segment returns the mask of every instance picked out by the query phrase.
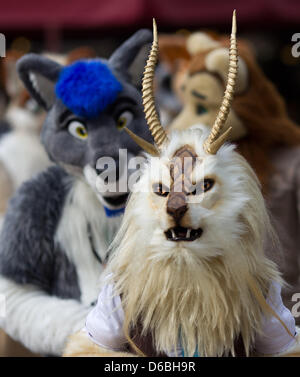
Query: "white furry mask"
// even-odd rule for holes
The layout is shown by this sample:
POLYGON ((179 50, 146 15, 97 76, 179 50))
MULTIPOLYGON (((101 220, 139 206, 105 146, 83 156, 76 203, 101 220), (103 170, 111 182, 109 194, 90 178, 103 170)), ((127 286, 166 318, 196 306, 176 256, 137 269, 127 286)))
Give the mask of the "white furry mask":
POLYGON ((152 332, 157 351, 169 351, 176 347, 179 332, 186 354, 192 356, 196 348, 205 356, 219 356, 234 351, 234 341, 241 334, 247 354, 259 327, 262 311, 250 285, 265 295, 272 280, 279 280, 276 267, 264 255, 264 241, 272 232, 257 178, 248 164, 234 149, 234 145, 223 145, 214 156, 205 152, 202 146, 209 132, 206 128, 200 127, 181 132, 175 132, 170 136, 168 144, 162 151, 160 158, 150 157, 128 203, 122 225, 112 246, 114 252, 109 268, 117 293, 122 295, 125 314, 125 328, 131 329, 141 321, 144 333, 152 332), (174 156, 192 156, 184 169, 187 187, 178 192, 173 192, 178 183, 182 182, 181 174, 174 160, 174 156), (192 191, 188 191, 191 183, 196 184, 192 191))
MULTIPOLYGON (((132 219, 143 234, 144 242, 160 249, 160 257, 179 252, 182 248, 187 249, 201 257, 212 257, 230 251, 231 244, 237 244, 243 234, 248 231, 248 226, 257 226, 260 218, 264 217, 264 205, 258 182, 251 168, 242 157, 235 152, 233 145, 224 145, 216 155, 207 154, 203 149, 203 144, 210 131, 203 127, 199 127, 183 132, 174 132, 167 147, 163 151, 160 158, 151 157, 142 177, 135 187, 133 197, 134 205, 132 219), (177 151, 188 146, 192 149, 197 156, 194 160, 194 165, 190 174, 185 176, 183 187, 184 194, 170 193, 174 188, 174 181, 171 176, 170 169, 177 151), (173 206, 169 201, 176 202, 173 206)), ((183 171, 188 158, 184 157, 184 161, 181 166, 183 171)), ((179 185, 177 191, 182 191, 179 185)))
MULTIPOLYGON (((260 326, 261 318, 263 303, 271 281, 279 279, 276 267, 264 255, 264 244, 266 237, 272 234, 269 220, 257 178, 248 163, 234 150, 234 146, 223 144, 232 128, 222 133, 223 127, 229 113, 237 71, 236 19, 234 11, 231 38, 228 79, 221 107, 211 130, 199 127, 167 135, 160 123, 154 102, 153 83, 154 69, 158 54, 157 28, 154 20, 153 31, 154 38, 143 79, 143 104, 146 118, 160 157, 150 157, 128 203, 122 225, 112 246, 114 252, 109 268, 117 294, 121 294, 125 315, 124 329, 130 342, 130 331, 141 324, 141 335, 151 333, 157 351, 170 353, 181 342, 185 355, 192 356, 197 349, 202 356, 219 356, 235 352, 235 340, 241 336, 247 355, 260 326)), ((152 153, 157 151, 134 134, 134 140, 152 153)))

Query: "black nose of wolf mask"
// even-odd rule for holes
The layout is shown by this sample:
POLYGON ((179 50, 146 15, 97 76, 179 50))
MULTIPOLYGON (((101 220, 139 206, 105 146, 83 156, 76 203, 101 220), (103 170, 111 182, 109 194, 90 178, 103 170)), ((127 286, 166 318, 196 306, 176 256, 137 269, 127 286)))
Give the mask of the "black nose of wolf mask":
POLYGON ((108 60, 102 59, 81 60, 65 67, 45 57, 34 54, 29 54, 20 59, 18 63, 18 72, 27 89, 38 103, 47 111, 47 117, 43 126, 41 138, 47 152, 52 160, 70 172, 78 174, 82 173, 85 167, 92 168, 97 174, 97 161, 103 157, 113 159, 116 169, 115 180, 117 181, 120 175, 117 169, 120 165, 119 160, 119 149, 127 149, 128 161, 139 153, 140 148, 128 135, 122 128, 126 127, 143 138, 151 139, 144 117, 140 89, 142 72, 136 65, 139 56, 143 62, 138 65, 142 68, 148 49, 141 54, 143 47, 151 42, 152 36, 150 30, 139 30, 116 50, 108 60))

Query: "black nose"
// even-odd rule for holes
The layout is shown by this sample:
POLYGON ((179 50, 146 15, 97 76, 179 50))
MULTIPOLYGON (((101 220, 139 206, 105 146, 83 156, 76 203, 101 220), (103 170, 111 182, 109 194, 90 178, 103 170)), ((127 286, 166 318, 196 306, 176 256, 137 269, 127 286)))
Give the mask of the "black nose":
POLYGON ((173 217, 177 224, 178 224, 188 209, 188 206, 187 206, 185 194, 182 192, 170 192, 167 203, 167 213, 173 217))
MULTIPOLYGON (((119 170, 117 166, 115 171, 110 171, 108 175, 105 175, 104 181, 107 183, 108 183, 108 180, 114 181, 118 181, 120 177, 119 176, 119 170)), ((101 169, 96 168, 97 175, 99 175, 105 172, 107 168, 101 169)))
POLYGON ((100 169, 99 165, 97 168, 95 165, 95 169, 97 173, 98 176, 106 171, 109 171, 109 177, 105 173, 106 177, 105 176, 104 180, 107 184, 109 178, 112 181, 118 181, 120 177, 119 166, 119 162, 114 159, 114 163, 113 166, 109 166, 108 164, 104 164, 100 169))

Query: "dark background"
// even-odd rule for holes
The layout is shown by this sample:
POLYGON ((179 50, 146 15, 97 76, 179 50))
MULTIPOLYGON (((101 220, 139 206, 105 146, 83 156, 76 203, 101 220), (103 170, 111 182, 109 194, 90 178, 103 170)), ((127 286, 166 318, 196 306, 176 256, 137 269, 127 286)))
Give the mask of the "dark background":
POLYGON ((294 43, 291 39, 294 33, 300 33, 300 0, 257 0, 253 1, 213 0, 43 0, 0 0, 0 32, 5 35, 8 49, 12 48, 21 50, 25 52, 38 52, 42 51, 65 52, 82 45, 88 45, 94 47, 100 56, 107 57, 124 40, 140 27, 152 28, 152 17, 156 18, 160 32, 175 32, 181 29, 192 31, 205 28, 224 33, 230 33, 232 10, 237 9, 238 36, 246 38, 251 41, 255 49, 258 60, 265 73, 275 84, 286 100, 290 116, 294 120, 300 123, 300 111, 299 107, 300 89, 300 58, 294 58, 291 53, 291 48, 294 43))

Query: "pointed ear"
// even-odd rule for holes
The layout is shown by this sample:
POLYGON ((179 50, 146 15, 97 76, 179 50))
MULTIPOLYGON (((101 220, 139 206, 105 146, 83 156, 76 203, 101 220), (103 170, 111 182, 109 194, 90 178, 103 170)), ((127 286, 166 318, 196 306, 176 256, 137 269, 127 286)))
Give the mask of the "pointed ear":
POLYGON ((119 71, 126 76, 130 75, 133 83, 134 83, 139 81, 142 76, 142 73, 148 56, 150 45, 153 39, 151 30, 146 29, 142 29, 138 31, 121 45, 111 56, 109 60, 109 64, 116 70, 119 71))
MULTIPOLYGON (((209 71, 218 73, 222 78, 225 84, 227 80, 228 71, 229 67, 229 48, 217 48, 206 55, 205 61, 205 65, 208 70, 209 71)), ((238 58, 238 71, 236 84, 235 89, 235 93, 240 93, 244 92, 247 88, 248 84, 249 76, 247 65, 240 55, 238 58)))
POLYGON ((142 80, 145 67, 149 54, 151 45, 152 44, 148 43, 146 45, 142 47, 136 57, 133 61, 128 70, 128 72, 130 77, 130 81, 133 85, 139 89, 141 89, 142 85, 142 80))
POLYGON ((55 85, 63 66, 46 57, 35 54, 26 54, 17 62, 17 69, 20 77, 29 92, 36 101, 47 110, 51 107, 55 99, 55 85))

